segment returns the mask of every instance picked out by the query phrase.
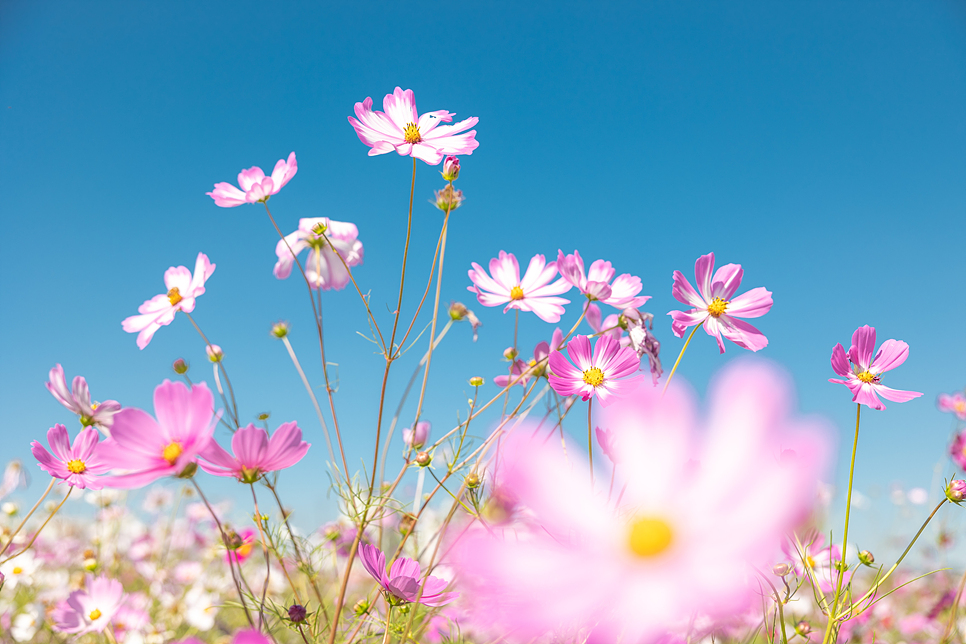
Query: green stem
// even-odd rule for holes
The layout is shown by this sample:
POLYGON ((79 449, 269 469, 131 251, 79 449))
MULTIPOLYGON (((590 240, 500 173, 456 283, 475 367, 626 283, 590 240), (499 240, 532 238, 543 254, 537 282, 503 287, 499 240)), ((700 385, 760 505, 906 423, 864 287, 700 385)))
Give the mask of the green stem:
POLYGON ((1 565, 27 551, 33 544, 36 539, 54 516, 55 516, 64 504, 74 488, 70 486, 63 500, 57 505, 44 522, 31 538, 25 547, 18 552, 8 557, 0 562, 1 565))
POLYGON ((588 450, 591 486, 593 489, 594 481, 593 458, 593 451, 592 447, 593 443, 592 405, 594 398, 590 398, 588 402, 588 450))
POLYGON ((662 390, 662 397, 667 389, 689 344, 698 329, 701 325, 696 325, 688 337, 676 361, 675 362, 662 390))
POLYGON ((43 494, 34 505, 9 537, 9 540, 0 551, 0 555, 1 557, 13 543, 13 540, 43 501, 49 494, 53 487, 53 486, 57 479, 52 476, 49 485, 43 494))

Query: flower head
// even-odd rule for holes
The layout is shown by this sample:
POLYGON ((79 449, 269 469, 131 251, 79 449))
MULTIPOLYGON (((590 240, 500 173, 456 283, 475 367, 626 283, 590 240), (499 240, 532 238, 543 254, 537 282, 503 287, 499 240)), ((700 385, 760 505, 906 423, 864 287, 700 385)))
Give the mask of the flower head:
POLYGON ((378 548, 368 544, 360 544, 359 549, 360 559, 368 572, 381 586, 393 603, 411 603, 416 601, 427 606, 442 606, 459 596, 458 592, 444 592, 450 582, 433 576, 428 576, 423 582, 419 562, 402 556, 394 561, 387 576, 385 554, 378 548))
POLYGON ((451 212, 457 209, 462 203, 464 199, 462 191, 455 189, 448 185, 440 190, 434 191, 435 199, 430 201, 440 210, 446 212, 451 212))
POLYGON ((345 287, 350 279, 346 266, 352 267, 362 263, 364 254, 363 245, 358 239, 358 229, 353 223, 331 220, 327 217, 299 219, 299 229, 288 235, 276 245, 277 262, 274 268, 274 274, 279 279, 286 279, 291 273, 296 256, 308 247, 310 251, 304 269, 309 282, 312 288, 326 290, 334 289, 339 290, 345 287))
POLYGON ((450 123, 454 114, 443 110, 417 115, 413 91, 396 87, 393 93, 385 96, 383 104, 385 112, 372 111, 373 100, 368 97, 361 103, 356 103, 354 109, 356 118, 348 117, 350 123, 363 143, 370 147, 369 155, 374 156, 395 150, 399 155, 416 157, 431 165, 438 165, 445 155, 470 154, 479 146, 475 139, 476 131, 464 132, 477 124, 479 118, 473 117, 452 125, 441 126, 440 123, 450 123))
POLYGON ((939 394, 937 401, 937 406, 940 411, 955 414, 961 420, 966 420, 966 396, 961 392, 956 392, 952 394, 939 394))
POLYGON ((597 335, 609 335, 619 340, 620 345, 634 350, 640 358, 648 357, 653 383, 656 385, 663 371, 659 355, 661 345, 651 331, 653 327, 653 314, 641 311, 632 307, 625 309, 619 315, 612 314, 603 319, 600 309, 596 304, 588 303, 586 311, 587 322, 597 335))
POLYGON ((246 484, 252 484, 267 473, 290 467, 302 459, 308 451, 310 444, 302 440, 302 432, 295 421, 281 424, 270 438, 268 432, 251 424, 238 430, 233 434, 231 443, 234 455, 230 454, 212 439, 200 453, 202 460, 198 464, 204 471, 217 476, 231 476, 246 484))
POLYGON ((421 447, 425 444, 429 437, 431 426, 430 422, 421 421, 416 423, 415 431, 410 428, 403 429, 403 440, 406 445, 417 449, 421 447))
POLYGON ((210 362, 215 363, 221 362, 224 355, 223 351, 219 345, 211 344, 206 346, 206 353, 210 362))
POLYGON ((454 156, 447 156, 444 162, 442 174, 443 180, 451 182, 459 178, 460 168, 460 162, 458 157, 454 156))
POLYGON ((167 291, 144 302, 138 309, 139 315, 131 316, 122 321, 122 326, 125 331, 138 333, 137 344, 140 349, 144 349, 150 342, 153 336, 160 327, 170 324, 178 311, 190 312, 194 310, 196 298, 205 292, 205 282, 213 273, 216 267, 205 254, 199 252, 193 275, 186 266, 171 267, 165 272, 164 279, 167 291))
POLYGON ((953 461, 961 468, 966 469, 966 431, 962 431, 957 433, 950 446, 950 455, 953 461))
POLYGON ((885 341, 875 354, 876 333, 873 327, 866 325, 858 328, 853 334, 851 346, 847 353, 839 342, 833 349, 831 360, 832 369, 843 379, 829 379, 829 382, 846 385, 853 394, 852 401, 880 411, 886 408, 879 398, 879 395, 893 402, 906 402, 923 394, 918 392, 892 389, 881 384, 882 374, 899 366, 907 359, 909 350, 908 343, 892 339, 885 341))
POLYGON ((73 592, 55 608, 52 614, 53 627, 55 631, 70 633, 79 635, 91 632, 102 632, 106 629, 123 604, 125 596, 121 583, 105 576, 94 577, 87 575, 84 589, 73 592))
POLYGON ((640 369, 640 359, 632 349, 620 346, 619 341, 610 336, 601 336, 591 352, 590 336, 576 336, 566 345, 567 352, 574 364, 567 360, 560 350, 552 351, 549 356, 550 375, 549 380, 551 386, 560 396, 580 395, 584 401, 596 396, 602 406, 608 406, 614 398, 624 396, 637 387, 643 375, 635 373, 640 369))
POLYGON ((117 401, 109 400, 98 403, 92 403, 90 394, 86 379, 81 376, 75 376, 72 383, 72 389, 68 390, 64 371, 60 363, 50 370, 48 382, 44 384, 52 395, 65 407, 80 417, 81 423, 85 426, 97 426, 109 429, 112 423, 113 416, 121 409, 121 405, 117 401))
POLYGON ((99 475, 107 473, 111 466, 104 462, 98 450, 100 435, 95 429, 85 428, 77 436, 71 446, 66 426, 58 424, 48 430, 47 437, 53 455, 38 441, 31 442, 31 452, 38 461, 38 465, 52 476, 66 481, 69 485, 84 489, 100 489, 104 486, 98 479, 99 475))
POLYGON ((687 328, 701 323, 707 334, 716 337, 721 354, 725 351, 722 335, 742 348, 757 351, 767 346, 767 339, 757 328, 736 318, 756 318, 765 315, 773 305, 772 294, 763 287, 756 288, 736 297, 734 295, 740 285, 743 274, 741 266, 737 264, 727 264, 714 272, 714 254, 710 253, 697 258, 695 265, 695 274, 698 291, 693 288, 685 276, 679 271, 674 271, 672 295, 679 301, 694 308, 689 311, 672 311, 667 314, 673 317, 672 330, 677 337, 682 337, 687 328))
POLYGON ((638 296, 643 287, 640 278, 629 274, 622 274, 611 283, 616 272, 610 262, 600 259, 594 261, 586 275, 583 261, 578 251, 574 251, 573 255, 564 255, 563 251, 558 249, 557 268, 563 278, 576 287, 591 301, 600 301, 620 309, 641 306, 649 300, 651 296, 638 296))
MULTIPOLYGON (((784 553, 792 562, 792 566, 796 574, 803 580, 807 579, 814 583, 822 593, 829 593, 833 591, 836 585, 838 572, 835 564, 842 559, 840 546, 833 544, 826 547, 824 544, 825 540, 823 535, 817 534, 810 540, 803 544, 800 552, 797 547, 787 541, 782 546, 784 553)), ((855 570, 846 573, 842 584, 847 584, 855 570)))
POLYGON ((276 164, 271 175, 267 177, 260 167, 253 167, 241 171, 238 176, 238 184, 241 189, 225 182, 215 184, 213 191, 205 194, 213 198, 216 204, 221 207, 233 207, 247 203, 265 202, 273 195, 279 192, 297 173, 297 166, 296 157, 293 150, 286 160, 280 159, 276 164))
POLYGON ((553 281, 557 273, 555 262, 547 264, 543 255, 537 254, 530 261, 527 271, 521 281, 519 265, 514 255, 501 250, 498 257, 491 259, 489 265, 490 275, 477 263, 472 263, 473 269, 468 272, 469 277, 473 284, 466 289, 477 294, 478 302, 486 306, 497 306, 505 304, 504 313, 511 309, 533 312, 545 322, 557 323, 564 312, 563 305, 570 301, 556 296, 569 291, 572 285, 563 278, 553 281))
POLYGON ((186 468, 193 468, 197 458, 211 440, 217 418, 213 411, 214 400, 211 392, 204 383, 195 384, 190 389, 182 383, 166 380, 154 390, 154 406, 157 420, 145 411, 135 408, 123 408, 115 417, 111 438, 102 442, 99 447, 102 461, 123 472, 103 480, 106 486, 129 489, 141 487, 163 477, 185 473, 186 468))
POLYGON ((226 561, 237 563, 242 563, 248 559, 252 554, 255 543, 256 531, 252 528, 246 528, 238 532, 230 531, 228 534, 228 550, 226 554, 226 561))

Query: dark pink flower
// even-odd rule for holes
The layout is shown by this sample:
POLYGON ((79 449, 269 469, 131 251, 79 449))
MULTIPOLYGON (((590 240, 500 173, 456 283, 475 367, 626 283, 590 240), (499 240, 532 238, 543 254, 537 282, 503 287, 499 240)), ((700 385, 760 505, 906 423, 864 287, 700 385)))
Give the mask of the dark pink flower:
POLYGON ((219 476, 234 477, 244 483, 250 484, 256 482, 264 474, 290 467, 302 459, 308 451, 310 444, 302 440, 302 431, 294 421, 281 424, 270 438, 266 429, 259 428, 252 424, 238 430, 232 436, 232 450, 234 455, 230 454, 212 439, 200 452, 199 466, 208 473, 219 476))
POLYGON ((640 368, 640 359, 632 349, 620 346, 619 341, 610 336, 601 336, 591 352, 590 336, 578 336, 572 338, 565 349, 576 367, 557 350, 551 352, 549 356, 550 375, 549 380, 551 386, 560 396, 580 395, 584 401, 596 396, 602 406, 608 406, 613 399, 626 395, 640 384, 643 374, 637 374, 640 368))
POLYGON ((233 544, 226 554, 226 560, 230 562, 242 563, 248 559, 252 554, 255 543, 256 531, 252 528, 246 528, 236 533, 240 542, 237 546, 233 544))
POLYGON ((610 262, 600 259, 594 261, 586 275, 583 261, 578 251, 574 251, 573 255, 566 255, 558 248, 557 268, 561 276, 578 289, 591 301, 600 301, 620 309, 641 306, 649 300, 651 296, 638 296, 643 287, 640 278, 629 274, 622 274, 611 283, 616 272, 610 262))
POLYGON ((359 548, 360 559, 368 572, 382 587, 393 603, 413 603, 423 590, 418 603, 428 606, 441 606, 460 596, 458 592, 444 592, 450 582, 430 575, 422 583, 420 567, 417 561, 404 557, 396 559, 387 576, 385 555, 378 547, 363 543, 359 548))
POLYGON ((906 402, 923 394, 918 392, 892 389, 881 384, 881 375, 901 365, 907 359, 909 348, 907 343, 892 339, 883 342, 878 352, 874 353, 876 340, 876 333, 873 327, 864 324, 853 333, 851 346, 847 354, 840 342, 833 348, 831 363, 833 370, 844 379, 829 379, 829 382, 846 385, 853 394, 852 401, 881 411, 886 408, 879 398, 879 395, 893 402, 906 402))
POLYGON ((96 429, 85 428, 78 434, 71 446, 66 426, 58 424, 48 430, 47 437, 53 455, 45 449, 39 441, 32 441, 31 451, 41 468, 55 478, 62 479, 72 486, 96 490, 103 488, 103 482, 98 480, 98 476, 107 473, 111 468, 110 464, 105 463, 98 450, 100 436, 96 429))
POLYGON ((221 207, 233 207, 248 203, 265 202, 273 195, 279 192, 297 173, 297 166, 296 157, 294 151, 289 155, 287 160, 279 160, 276 164, 271 175, 267 177, 260 167, 252 167, 246 170, 242 170, 238 176, 238 183, 241 189, 225 182, 215 184, 213 191, 205 194, 212 197, 217 205, 221 207))
POLYGON ((102 632, 107 628, 124 603, 125 595, 121 583, 108 577, 87 575, 84 589, 73 592, 55 608, 51 616, 55 631, 80 635, 91 632, 102 632))
POLYGON ((498 257, 491 259, 489 265, 490 275, 477 263, 472 263, 473 269, 468 272, 469 277, 474 284, 466 289, 477 294, 478 302, 489 307, 505 304, 504 313, 511 309, 533 312, 545 322, 557 323, 564 312, 563 304, 568 304, 569 300, 557 296, 570 290, 571 284, 562 278, 553 281, 558 272, 554 262, 547 264, 543 255, 537 254, 530 261, 527 271, 521 281, 519 265, 514 255, 501 250, 498 257))
POLYGON ((459 178, 460 168, 460 162, 457 156, 447 156, 444 162, 442 176, 445 181, 454 181, 459 178))
POLYGON ((370 147, 369 155, 374 156, 395 150, 399 155, 416 157, 431 165, 438 165, 445 155, 471 154, 479 144, 475 139, 476 131, 464 132, 478 123, 478 117, 472 117, 454 125, 440 126, 440 123, 450 123, 454 114, 443 110, 418 115, 415 104, 413 91, 396 87, 393 94, 386 94, 383 104, 385 112, 372 111, 373 100, 368 97, 361 103, 356 103, 354 109, 356 118, 348 117, 350 123, 363 143, 370 147))
POLYGON ((737 264, 727 264, 714 272, 714 253, 709 253, 698 258, 695 263, 696 291, 680 271, 674 271, 672 294, 679 301, 694 308, 689 311, 672 311, 667 314, 673 318, 672 331, 678 337, 682 337, 687 328, 701 323, 707 334, 716 337, 721 354, 725 351, 722 335, 742 348, 757 351, 767 346, 767 339, 757 328, 736 318, 756 318, 765 315, 772 306, 772 294, 763 287, 755 288, 737 297, 733 297, 740 285, 743 274, 741 266, 737 264))
POLYGON ((956 392, 952 394, 939 394, 937 401, 937 406, 940 411, 955 414, 961 420, 966 420, 966 396, 961 392, 956 392))
POLYGON ((52 395, 65 407, 80 417, 81 423, 85 426, 99 426, 109 429, 112 423, 113 416, 121 409, 121 405, 117 401, 109 400, 98 403, 92 403, 90 394, 86 379, 81 376, 75 376, 72 383, 72 389, 68 390, 63 368, 58 364, 49 371, 49 380, 45 385, 52 395))

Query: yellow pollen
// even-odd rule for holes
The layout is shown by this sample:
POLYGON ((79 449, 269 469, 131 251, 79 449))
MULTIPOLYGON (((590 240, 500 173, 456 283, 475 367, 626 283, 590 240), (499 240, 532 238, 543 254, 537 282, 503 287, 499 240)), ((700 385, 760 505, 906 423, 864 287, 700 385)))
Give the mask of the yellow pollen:
POLYGON ((67 469, 72 473, 76 474, 80 474, 86 471, 86 465, 83 461, 78 459, 73 459, 75 460, 70 460, 67 464, 67 469))
POLYGON ((12 570, 13 575, 18 575, 23 573, 23 568, 18 566, 15 566, 12 570))
POLYGON ((874 375, 868 371, 864 371, 864 372, 857 374, 857 378, 861 381, 865 383, 872 383, 875 379, 875 375, 874 375))
POLYGON ((708 311, 713 317, 717 318, 724 314, 728 306, 729 302, 717 297, 716 296, 708 307, 708 311))
POLYGON ((814 569, 816 564, 814 558, 810 556, 806 556, 805 558, 805 562, 806 566, 810 569, 814 569))
POLYGON ((966 401, 957 401, 954 405, 954 407, 955 411, 961 413, 966 412, 966 401))
POLYGON ((583 381, 587 384, 595 388, 603 384, 604 380, 604 373, 599 367, 592 367, 583 372, 583 381))
POLYGON ((171 465, 174 465, 180 455, 182 454, 183 450, 182 446, 177 442, 172 442, 164 448, 162 454, 163 458, 171 465))
POLYGON ((251 543, 245 543, 237 548, 236 551, 238 557, 244 558, 249 556, 252 550, 253 544, 251 543))
POLYGON ((407 143, 414 144, 421 142, 421 136, 418 127, 415 123, 408 123, 404 130, 404 139, 407 143))
POLYGON ((98 408, 99 404, 100 403, 93 402, 95 403, 91 403, 91 408, 92 410, 96 410, 98 408))
POLYGON ((101 617, 102 616, 102 612, 98 609, 95 608, 89 615, 91 621, 95 621, 101 617))
POLYGON ((178 287, 173 287, 168 291, 167 296, 171 305, 174 306, 178 304, 183 298, 181 295, 178 287))
POLYGON ((673 540, 673 533, 671 527, 663 519, 650 517, 637 519, 631 523, 628 543, 632 552, 641 557, 653 557, 665 551, 671 544, 673 540))
POLYGON ((523 290, 521 286, 517 285, 512 288, 510 294, 511 300, 519 300, 524 299, 525 295, 523 290))

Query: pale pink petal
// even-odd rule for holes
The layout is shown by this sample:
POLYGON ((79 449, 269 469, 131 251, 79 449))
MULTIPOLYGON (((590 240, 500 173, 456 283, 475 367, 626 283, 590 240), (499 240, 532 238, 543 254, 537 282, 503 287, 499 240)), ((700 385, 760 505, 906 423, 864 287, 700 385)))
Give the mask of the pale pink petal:
POLYGON ((212 197, 218 207, 235 207, 246 203, 245 198, 245 193, 229 183, 222 182, 214 185, 214 190, 205 194, 212 197))
POLYGON ((60 364, 56 364, 49 372, 49 377, 48 381, 45 385, 52 395, 64 406, 75 413, 80 413, 79 409, 66 385, 66 381, 63 369, 60 364))
POLYGON ((893 369, 904 363, 908 356, 909 351, 909 347, 906 342, 890 339, 883 342, 879 350, 871 362, 870 371, 875 374, 880 374, 893 369))
POLYGON ((839 342, 833 349, 831 357, 831 365, 834 372, 840 376, 847 377, 852 373, 844 348, 839 342))
POLYGON ((297 165, 295 153, 292 151, 286 160, 279 160, 276 165, 271 175, 272 182, 276 188, 276 192, 286 185, 297 173, 297 165))
POLYGON ((576 335, 571 339, 567 345, 567 352, 570 358, 581 372, 585 371, 595 366, 594 361, 594 356, 588 336, 576 335))
POLYGON ((215 440, 211 440, 199 454, 200 458, 204 460, 198 460, 199 467, 207 473, 218 476, 236 476, 240 469, 240 464, 223 448, 215 441, 215 440))
POLYGON ((371 576, 384 586, 388 585, 388 579, 386 573, 385 556, 383 552, 378 548, 369 544, 360 544, 359 549, 359 556, 364 566, 371 576))
POLYGON ((71 451, 72 458, 84 461, 88 461, 98 444, 100 435, 97 430, 90 428, 86 428, 75 437, 71 451))
POLYGON ((712 279, 710 294, 712 298, 717 297, 726 301, 730 300, 740 285, 742 278, 743 272, 740 264, 727 264, 719 268, 715 273, 712 279))
POLYGON ((416 124, 420 132, 421 138, 426 139, 429 133, 442 123, 448 123, 452 122, 452 117, 456 115, 445 110, 438 110, 440 111, 427 112, 419 116, 419 118, 416 124))
POLYGON ((585 316, 589 325, 596 333, 600 333, 602 329, 602 314, 600 308, 594 304, 588 303, 585 309, 585 316))
POLYGON ((727 306, 726 312, 730 316, 745 318, 755 318, 763 316, 771 309, 773 304, 772 293, 763 287, 759 287, 748 291, 730 301, 727 306))
POLYGON ((242 191, 248 193, 254 185, 259 184, 265 179, 264 173, 260 167, 252 167, 240 172, 238 176, 238 184, 242 191))
MULTIPOLYGON (((532 288, 528 289, 523 287, 527 297, 539 297, 541 298, 549 296, 562 294, 570 290, 572 286, 566 279, 561 278, 553 282, 532 288)), ((541 278, 545 277, 551 270, 555 270, 555 263, 550 263, 544 269, 541 274, 541 278)), ((569 303, 569 300, 554 298, 559 299, 564 303, 569 303)))
POLYGON ((167 289, 178 288, 183 297, 190 295, 190 289, 192 276, 188 268, 184 266, 178 266, 167 269, 164 275, 164 281, 167 289))
POLYGON ((923 394, 919 392, 893 389, 880 384, 874 384, 873 386, 876 392, 883 397, 893 402, 906 402, 915 398, 922 396, 923 394))
POLYGON ((65 426, 57 423, 55 426, 50 428, 47 433, 47 440, 53 454, 60 460, 64 462, 73 460, 73 456, 67 430, 65 426))
MULTIPOLYGON (((523 289, 525 294, 529 296, 531 292, 551 281, 557 272, 556 265, 553 263, 547 266, 544 255, 538 254, 530 259, 527 270, 522 279, 519 283, 523 289)), ((517 269, 517 277, 520 273, 517 269)))
POLYGON ((715 337, 716 340, 719 347, 719 353, 725 353, 725 348, 722 336, 722 325, 719 318, 708 315, 703 324, 703 328, 708 335, 715 337))
MULTIPOLYGON (((474 262, 470 265, 474 268, 468 272, 468 276, 475 286, 489 292, 505 296, 509 299, 510 290, 516 283, 509 286, 499 283, 492 278, 479 264, 474 262)), ((476 292, 475 288, 472 285, 469 290, 476 292)))
POLYGON ((768 342, 767 338, 755 327, 741 320, 734 318, 729 315, 722 315, 718 320, 721 324, 721 333, 727 338, 739 346, 753 351, 757 351, 767 346, 768 342))
POLYGON ((706 309, 711 300, 707 301, 698 294, 684 275, 679 271, 675 270, 673 274, 672 296, 682 303, 693 307, 696 309, 706 309))
POLYGON ((402 130, 410 123, 415 124, 418 120, 418 116, 415 104, 413 91, 410 89, 404 91, 400 87, 396 87, 393 94, 387 94, 384 98, 383 108, 385 113, 392 121, 396 125, 402 130))
POLYGON ((885 406, 876 395, 875 388, 871 383, 863 383, 856 381, 852 381, 859 383, 850 387, 853 393, 853 402, 866 405, 873 409, 880 410, 885 410, 885 406))
POLYGON ((863 371, 868 369, 871 363, 875 347, 876 337, 875 329, 867 325, 860 327, 853 333, 852 340, 852 345, 849 351, 849 357, 852 362, 860 367, 863 371))
POLYGON ((673 318, 672 331, 679 338, 683 336, 687 328, 701 324, 707 319, 711 317, 709 313, 705 310, 689 311, 690 312, 676 311, 672 311, 667 314, 673 318))
POLYGON ((268 449, 269 438, 266 430, 256 427, 251 423, 247 426, 239 429, 232 435, 232 452, 238 462, 245 467, 256 468, 263 462, 268 449))
POLYGON ((618 398, 624 397, 635 390, 644 380, 644 374, 640 374, 629 378, 605 381, 604 384, 596 388, 595 392, 598 400, 603 407, 607 407, 618 398))
POLYGON ((280 240, 276 245, 276 254, 278 259, 273 270, 274 275, 279 279, 287 279, 290 275, 295 261, 295 257, 309 246, 304 239, 304 236, 299 230, 286 236, 284 240, 280 240))
MULTIPOLYGON (((520 285, 520 276, 519 265, 516 258, 513 254, 509 254, 501 250, 497 258, 491 259, 489 264, 490 274, 496 282, 505 287, 508 291, 515 286, 520 285)), ((539 267, 538 271, 543 268, 544 259, 542 255, 536 255, 531 260, 528 272, 533 268, 535 264, 539 267)))
POLYGON ((411 155, 431 165, 436 165, 440 163, 446 154, 438 149, 426 143, 417 143, 412 146, 411 155))
POLYGON ((714 267, 714 253, 700 256, 696 261, 695 266, 695 273, 697 289, 702 297, 706 302, 710 303, 713 299, 711 286, 714 267))

